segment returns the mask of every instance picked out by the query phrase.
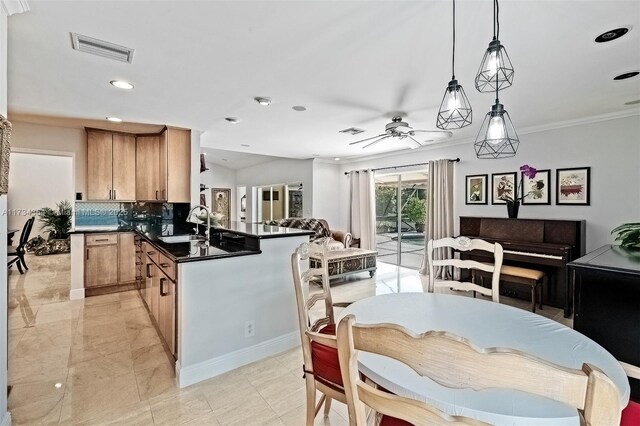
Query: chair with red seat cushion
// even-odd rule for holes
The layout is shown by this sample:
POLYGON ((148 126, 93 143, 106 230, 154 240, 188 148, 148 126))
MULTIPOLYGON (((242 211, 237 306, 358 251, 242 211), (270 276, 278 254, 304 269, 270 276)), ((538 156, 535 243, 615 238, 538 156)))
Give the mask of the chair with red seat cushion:
POLYGON ((303 367, 305 378, 307 394, 306 424, 312 426, 316 415, 324 403, 324 411, 326 417, 329 413, 332 399, 336 399, 346 404, 337 351, 333 305, 330 290, 327 262, 322 261, 328 249, 326 245, 304 243, 291 255, 292 268, 303 354, 303 367), (309 280, 321 278, 322 282, 322 291, 309 294, 309 280), (310 250, 315 258, 320 258, 322 267, 303 270, 308 264, 310 250), (324 309, 314 309, 315 303, 323 301, 324 309), (316 406, 316 391, 321 391, 322 396, 316 406), (313 319, 315 314, 321 318, 313 319))
POLYGON ((637 401, 630 400, 628 405, 622 412, 620 426, 636 426, 640 425, 640 402, 635 402, 637 401))

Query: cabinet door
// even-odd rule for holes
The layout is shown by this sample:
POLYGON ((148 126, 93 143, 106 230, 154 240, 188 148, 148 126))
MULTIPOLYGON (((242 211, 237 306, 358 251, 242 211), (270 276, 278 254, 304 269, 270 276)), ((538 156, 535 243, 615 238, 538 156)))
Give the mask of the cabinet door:
POLYGON ((154 265, 154 275, 151 282, 151 313, 158 323, 159 320, 160 305, 160 279, 165 277, 163 275, 154 265))
POLYGON ((175 354, 175 290, 176 286, 175 283, 166 277, 162 277, 160 285, 160 305, 158 323, 161 333, 172 354, 175 354))
POLYGON ((106 245, 90 246, 85 248, 85 287, 95 287, 113 284, 117 284, 118 280, 118 244, 106 245))
POLYGON ((112 169, 113 179, 113 199, 121 201, 135 201, 136 197, 136 140, 134 136, 115 134, 113 136, 113 165, 112 169))
POLYGON ((159 175, 159 136, 138 136, 136 140, 136 200, 160 200, 159 175))
POLYGON ((119 274, 118 283, 129 283, 135 281, 136 275, 136 254, 135 237, 133 233, 119 233, 118 238, 119 274))
POLYGON ((91 201, 96 200, 110 200, 112 197, 112 133, 88 131, 87 136, 87 200, 91 201))
POLYGON ((168 154, 167 173, 168 177, 167 196, 168 202, 190 202, 190 181, 191 159, 191 130, 175 129, 171 128, 167 130, 168 136, 168 154))
POLYGON ((167 161, 168 163, 168 134, 169 130, 165 128, 165 131, 160 135, 159 142, 159 181, 160 199, 167 200, 168 176, 167 161))
POLYGON ((145 260, 145 278, 144 285, 142 289, 142 296, 150 311, 151 311, 151 302, 152 282, 154 273, 157 273, 155 269, 155 265, 153 263, 148 257, 144 256, 145 260))

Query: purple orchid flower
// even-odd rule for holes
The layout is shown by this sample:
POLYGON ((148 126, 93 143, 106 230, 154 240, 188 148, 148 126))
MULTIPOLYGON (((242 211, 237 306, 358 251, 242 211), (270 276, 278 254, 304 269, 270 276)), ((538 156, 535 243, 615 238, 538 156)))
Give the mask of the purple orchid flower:
POLYGON ((528 165, 525 164, 520 167, 520 171, 521 171, 523 175, 530 179, 534 179, 537 173, 537 169, 528 165))

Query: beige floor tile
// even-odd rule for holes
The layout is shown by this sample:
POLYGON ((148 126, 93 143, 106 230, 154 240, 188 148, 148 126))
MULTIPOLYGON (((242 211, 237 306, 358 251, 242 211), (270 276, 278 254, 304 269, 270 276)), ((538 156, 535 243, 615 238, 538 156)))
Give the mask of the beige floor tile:
POLYGON ((93 383, 124 375, 133 375, 133 362, 129 350, 126 350, 95 358, 87 361, 75 363, 69 368, 69 380, 74 385, 89 385, 93 383))
MULTIPOLYGON (((281 421, 288 426, 297 426, 304 425, 306 420, 306 408, 304 406, 291 409, 280 417, 281 421)), ((324 417, 322 410, 315 418, 314 425, 333 426, 348 426, 348 421, 340 415, 332 408, 328 417, 324 417)), ((334 404, 338 404, 334 402, 334 404)))
POLYGON ((177 425, 185 423, 204 416, 212 412, 205 396, 200 392, 196 390, 190 390, 192 391, 182 392, 172 397, 155 401, 151 405, 154 422, 156 426, 165 425, 177 425))
POLYGON ((288 372, 272 381, 255 387, 276 414, 281 415, 287 412, 293 407, 304 405, 306 398, 306 392, 305 381, 300 377, 288 372))
POLYGON ((169 357, 165 351, 163 345, 159 344, 148 347, 139 348, 131 351, 132 355, 134 371, 139 372, 156 366, 162 364, 166 364, 173 365, 174 362, 169 357))
POLYGON ((46 352, 32 353, 28 353, 23 356, 15 356, 10 359, 8 364, 8 383, 11 385, 18 383, 44 381, 61 377, 66 376, 67 369, 67 365, 69 358, 69 348, 49 348, 46 352))
POLYGON ((69 366, 73 366, 77 363, 86 361, 122 351, 129 350, 129 344, 124 327, 123 323, 113 325, 105 325, 93 327, 89 330, 78 331, 74 337, 73 343, 71 347, 70 355, 69 366))
POLYGON ((192 420, 181 424, 185 426, 187 425, 192 426, 219 426, 217 419, 213 413, 209 413, 205 415, 192 420))
POLYGON ((91 306, 96 306, 106 304, 115 303, 119 303, 121 299, 118 293, 108 294, 104 295, 88 297, 84 299, 84 307, 91 306))
POLYGON ((249 421, 259 419, 264 422, 272 420, 278 417, 276 413, 271 408, 256 390, 245 393, 242 397, 231 398, 223 406, 214 409, 214 413, 218 421, 221 425, 240 424, 247 424, 249 421))
POLYGON ((163 395, 169 396, 177 393, 179 389, 177 386, 174 368, 168 363, 161 363, 154 367, 140 371, 136 373, 136 378, 140 400, 145 401, 163 395))
POLYGON ((153 418, 149 404, 145 402, 139 402, 133 404, 127 405, 114 412, 104 413, 104 415, 78 423, 80 425, 92 426, 99 425, 109 425, 146 426, 153 425, 153 418))
POLYGON ((18 346, 27 329, 20 328, 18 329, 8 330, 8 336, 7 345, 8 357, 12 357, 15 350, 18 346))
POLYGON ((239 369, 240 373, 245 375, 247 379, 252 385, 256 386, 273 381, 278 377, 290 372, 290 368, 281 364, 277 358, 268 358, 268 359, 258 362, 250 364, 239 369))
POLYGON ((58 398, 56 397, 26 404, 11 410, 12 424, 17 425, 38 425, 42 424, 53 425, 58 424, 61 414, 61 410, 63 398, 58 398))
POLYGON ((154 326, 148 326, 150 327, 131 328, 127 327, 126 332, 130 347, 131 350, 134 350, 161 344, 161 340, 154 326))
POLYGON ((66 386, 66 381, 67 377, 66 374, 60 377, 42 381, 27 381, 13 384, 8 399, 8 409, 11 411, 23 406, 46 400, 60 400, 64 397, 66 386))

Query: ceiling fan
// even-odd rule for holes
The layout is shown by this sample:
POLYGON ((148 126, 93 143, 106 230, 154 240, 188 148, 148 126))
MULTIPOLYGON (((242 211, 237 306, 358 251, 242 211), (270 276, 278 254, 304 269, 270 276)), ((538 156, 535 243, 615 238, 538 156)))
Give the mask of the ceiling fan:
POLYGON ((386 124, 385 129, 385 133, 372 137, 350 143, 349 145, 354 145, 373 140, 362 147, 363 149, 369 147, 389 138, 397 138, 406 144, 409 148, 414 149, 423 146, 423 143, 422 143, 413 137, 418 133, 424 133, 429 139, 423 142, 429 142, 438 139, 444 139, 452 136, 452 132, 448 131, 424 130, 415 130, 402 120, 402 116, 394 116, 391 123, 386 124))

